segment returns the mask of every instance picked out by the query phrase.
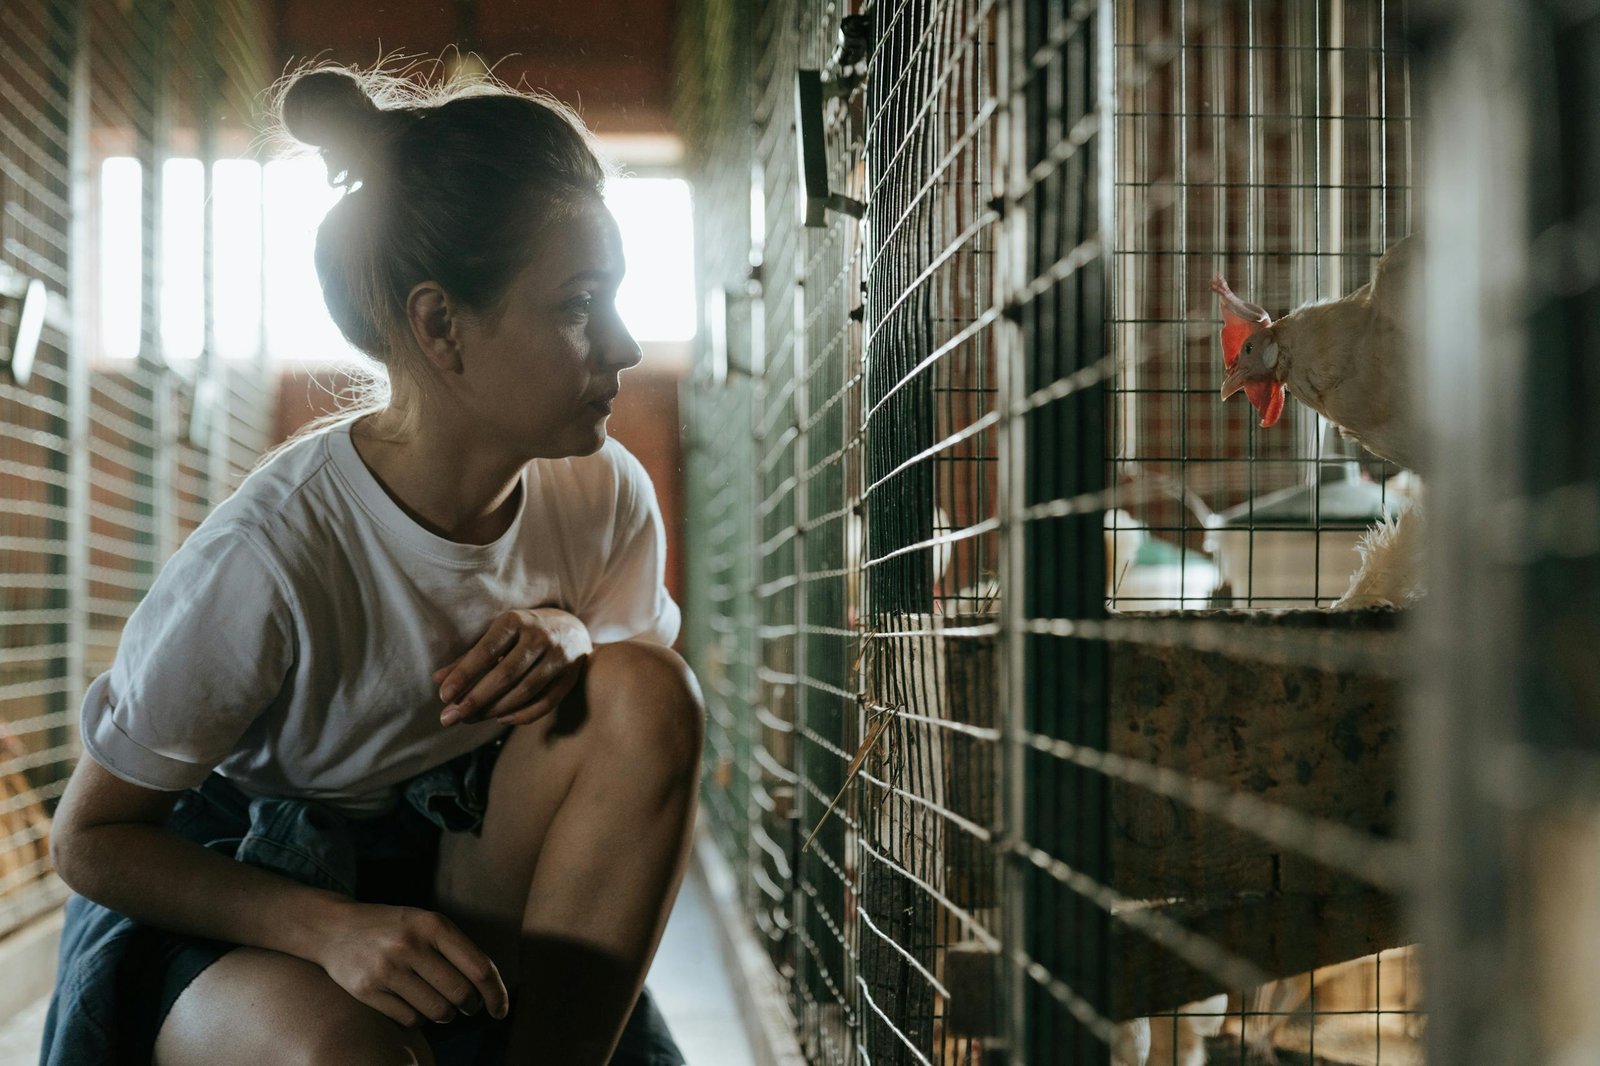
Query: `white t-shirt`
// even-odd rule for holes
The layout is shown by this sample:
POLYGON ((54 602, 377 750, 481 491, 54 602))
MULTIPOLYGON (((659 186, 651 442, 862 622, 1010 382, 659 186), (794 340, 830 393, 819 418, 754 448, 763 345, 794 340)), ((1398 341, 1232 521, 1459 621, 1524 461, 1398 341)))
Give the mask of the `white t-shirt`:
POLYGON ((82 714, 82 744, 97 763, 129 782, 165 791, 195 787, 214 769, 251 795, 316 799, 357 815, 391 807, 400 782, 487 742, 508 727, 493 722, 443 727, 433 672, 470 649, 503 610, 522 607, 558 606, 583 620, 596 644, 636 638, 670 645, 679 630, 679 611, 664 588, 665 537, 653 487, 639 461, 612 439, 592 456, 532 461, 524 468, 519 508, 507 532, 490 545, 468 545, 439 538, 412 520, 390 497, 354 449, 347 421, 296 440, 251 474, 194 532, 166 564, 124 630, 112 667, 88 687, 82 714))

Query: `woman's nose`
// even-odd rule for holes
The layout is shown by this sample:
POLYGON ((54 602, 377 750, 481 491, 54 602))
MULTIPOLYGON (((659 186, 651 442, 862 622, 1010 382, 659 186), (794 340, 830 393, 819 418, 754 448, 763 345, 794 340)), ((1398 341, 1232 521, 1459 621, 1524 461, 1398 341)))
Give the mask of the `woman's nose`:
POLYGON ((638 365, 642 359, 642 349, 624 325, 618 320, 607 338, 602 353, 607 366, 625 370, 638 365))

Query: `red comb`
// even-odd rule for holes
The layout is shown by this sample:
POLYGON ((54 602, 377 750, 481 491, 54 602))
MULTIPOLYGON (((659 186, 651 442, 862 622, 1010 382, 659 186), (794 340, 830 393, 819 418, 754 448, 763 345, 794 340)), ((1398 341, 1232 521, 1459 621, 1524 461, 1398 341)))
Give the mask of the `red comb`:
POLYGON ((1272 323, 1270 317, 1264 309, 1244 302, 1232 292, 1221 275, 1215 274, 1211 286, 1213 291, 1219 295, 1219 303, 1224 322, 1222 340, 1225 368, 1231 369, 1236 362, 1245 339, 1258 328, 1272 323))
MULTIPOLYGON (((1221 275, 1213 276, 1211 288, 1219 297, 1219 304, 1224 323, 1221 335, 1225 368, 1231 370, 1239 358, 1242 347, 1249 335, 1258 329, 1271 324, 1270 316, 1264 309, 1241 300, 1228 286, 1221 275)), ((1261 414, 1260 424, 1262 428, 1270 427, 1280 419, 1285 400, 1283 385, 1277 382, 1263 381, 1251 381, 1244 384, 1244 391, 1249 401, 1261 414)))

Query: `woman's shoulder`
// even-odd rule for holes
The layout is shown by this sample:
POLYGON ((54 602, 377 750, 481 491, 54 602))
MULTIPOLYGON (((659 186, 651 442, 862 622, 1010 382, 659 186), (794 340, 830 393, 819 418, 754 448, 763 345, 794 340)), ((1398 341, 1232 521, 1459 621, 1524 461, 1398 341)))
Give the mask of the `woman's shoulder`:
POLYGON ((269 554, 278 554, 271 549, 297 543, 326 522, 330 456, 327 435, 340 429, 336 424, 292 439, 267 454, 227 498, 222 501, 190 536, 202 539, 236 533, 250 540, 269 554))

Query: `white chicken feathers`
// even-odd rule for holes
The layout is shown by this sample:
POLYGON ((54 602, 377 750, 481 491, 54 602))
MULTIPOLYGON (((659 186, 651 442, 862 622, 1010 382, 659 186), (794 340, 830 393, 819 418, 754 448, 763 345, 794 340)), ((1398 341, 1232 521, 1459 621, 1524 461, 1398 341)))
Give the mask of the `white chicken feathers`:
POLYGON ((1364 535, 1356 547, 1362 562, 1345 593, 1333 606, 1333 610, 1355 610, 1373 607, 1405 607, 1423 597, 1426 586, 1426 561, 1420 485, 1414 497, 1402 504, 1400 513, 1392 518, 1384 518, 1364 535))
POLYGON ((1420 278, 1422 259, 1421 237, 1412 234, 1389 249, 1379 261, 1371 281, 1341 299, 1307 305, 1266 327, 1278 347, 1279 375, 1289 394, 1334 422, 1344 436, 1377 455, 1409 470, 1420 470, 1422 429, 1414 416, 1409 354, 1416 338, 1410 296, 1420 278))
MULTIPOLYGON (((1280 383, 1293 397, 1330 420, 1345 438, 1410 471, 1421 472, 1423 431, 1416 416, 1409 363, 1417 335, 1412 304, 1421 281, 1423 254, 1421 236, 1412 234, 1391 247, 1381 258, 1370 281, 1343 298, 1305 305, 1273 323, 1262 310, 1235 298, 1220 277, 1212 285, 1223 298, 1226 358, 1245 360, 1228 380, 1248 381, 1259 391, 1267 381, 1280 383), (1241 332, 1249 328, 1248 338, 1228 338, 1229 329, 1241 332)), ((1425 583, 1420 492, 1395 519, 1381 521, 1357 546, 1362 562, 1344 596, 1333 607, 1338 610, 1407 605, 1422 595, 1425 583)))
POLYGON ((1221 1032, 1228 1004, 1227 994, 1217 994, 1207 999, 1190 1004, 1171 1014, 1135 1019, 1119 1026, 1117 1038, 1111 1049, 1113 1066, 1205 1066, 1207 1059, 1205 1041, 1221 1032))

